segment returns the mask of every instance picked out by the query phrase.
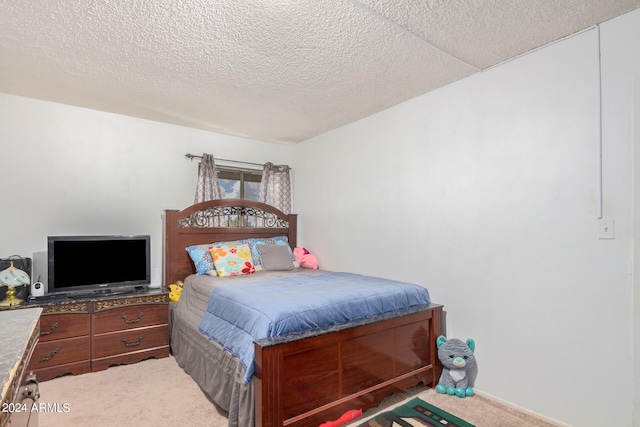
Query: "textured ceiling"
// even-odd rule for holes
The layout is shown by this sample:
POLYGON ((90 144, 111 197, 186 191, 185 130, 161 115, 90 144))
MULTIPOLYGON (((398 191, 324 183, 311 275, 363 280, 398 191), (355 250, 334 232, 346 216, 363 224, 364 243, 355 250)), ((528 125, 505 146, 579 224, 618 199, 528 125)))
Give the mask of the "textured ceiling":
POLYGON ((246 1, 231 0, 0 0, 0 92, 8 93, 286 144, 298 142, 361 118, 637 8, 640 0, 250 0, 246 1))

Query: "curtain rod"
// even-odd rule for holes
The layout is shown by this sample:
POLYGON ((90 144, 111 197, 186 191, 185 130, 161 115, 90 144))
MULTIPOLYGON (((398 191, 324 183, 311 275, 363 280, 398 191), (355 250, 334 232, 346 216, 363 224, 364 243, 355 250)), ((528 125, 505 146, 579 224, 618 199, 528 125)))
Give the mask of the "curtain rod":
MULTIPOLYGON (((264 164, 240 161, 217 158, 213 158, 216 160, 241 164, 245 164, 259 166, 264 167, 264 164)), ((188 159, 192 160, 196 158, 202 159, 202 156, 194 155, 190 153, 188 153, 184 156, 188 159)))

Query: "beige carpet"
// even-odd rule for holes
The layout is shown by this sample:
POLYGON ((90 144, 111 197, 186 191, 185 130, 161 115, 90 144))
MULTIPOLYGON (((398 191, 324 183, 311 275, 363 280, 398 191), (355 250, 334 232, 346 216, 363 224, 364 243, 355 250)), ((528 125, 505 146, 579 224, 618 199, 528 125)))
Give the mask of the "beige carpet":
MULTIPOLYGON (((67 376, 40 383, 41 402, 52 408, 58 407, 60 412, 43 412, 39 414, 39 427, 93 426, 97 427, 154 426, 227 427, 226 414, 211 403, 195 382, 179 367, 173 357, 158 360, 152 359, 137 364, 113 367, 104 371, 77 376, 67 376)), ((377 412, 402 403, 416 396, 480 427, 536 427, 555 426, 553 424, 480 395, 462 399, 438 394, 424 387, 415 387, 409 391, 389 397, 376 408, 366 411, 360 419, 347 426, 352 427, 371 417, 377 412)))
POLYGON ((107 370, 78 376, 66 376, 40 383, 40 403, 68 403, 70 407, 68 413, 39 413, 39 427, 72 427, 89 426, 102 427, 149 426, 160 427, 164 426, 227 427, 226 414, 209 401, 199 387, 177 364, 174 358, 170 357, 161 359, 150 359, 136 364, 112 367, 107 370))

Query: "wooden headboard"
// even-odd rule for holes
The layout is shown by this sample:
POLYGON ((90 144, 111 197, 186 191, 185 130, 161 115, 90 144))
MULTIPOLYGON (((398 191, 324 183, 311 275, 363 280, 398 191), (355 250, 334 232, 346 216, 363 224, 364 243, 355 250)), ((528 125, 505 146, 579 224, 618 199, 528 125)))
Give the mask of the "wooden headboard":
POLYGON ((193 205, 183 210, 165 210, 165 224, 164 243, 165 247, 164 262, 164 274, 163 279, 165 286, 178 280, 182 281, 189 275, 195 273, 195 266, 185 249, 189 246, 199 244, 207 244, 222 241, 229 241, 243 239, 251 237, 264 237, 287 236, 292 250, 297 244, 297 215, 285 213, 272 206, 259 202, 240 199, 218 199, 193 205))

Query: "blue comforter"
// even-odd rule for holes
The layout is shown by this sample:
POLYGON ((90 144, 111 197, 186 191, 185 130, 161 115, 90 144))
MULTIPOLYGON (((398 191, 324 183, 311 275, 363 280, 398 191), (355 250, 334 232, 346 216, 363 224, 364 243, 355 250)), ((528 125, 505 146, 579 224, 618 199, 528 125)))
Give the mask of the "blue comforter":
POLYGON ((321 273, 310 275, 296 275, 220 285, 214 289, 210 295, 207 310, 200 324, 200 331, 234 354, 246 368, 245 381, 249 382, 253 374, 254 340, 312 328, 343 323, 357 319, 419 305, 430 304, 429 294, 426 289, 418 285, 349 273, 321 273))

